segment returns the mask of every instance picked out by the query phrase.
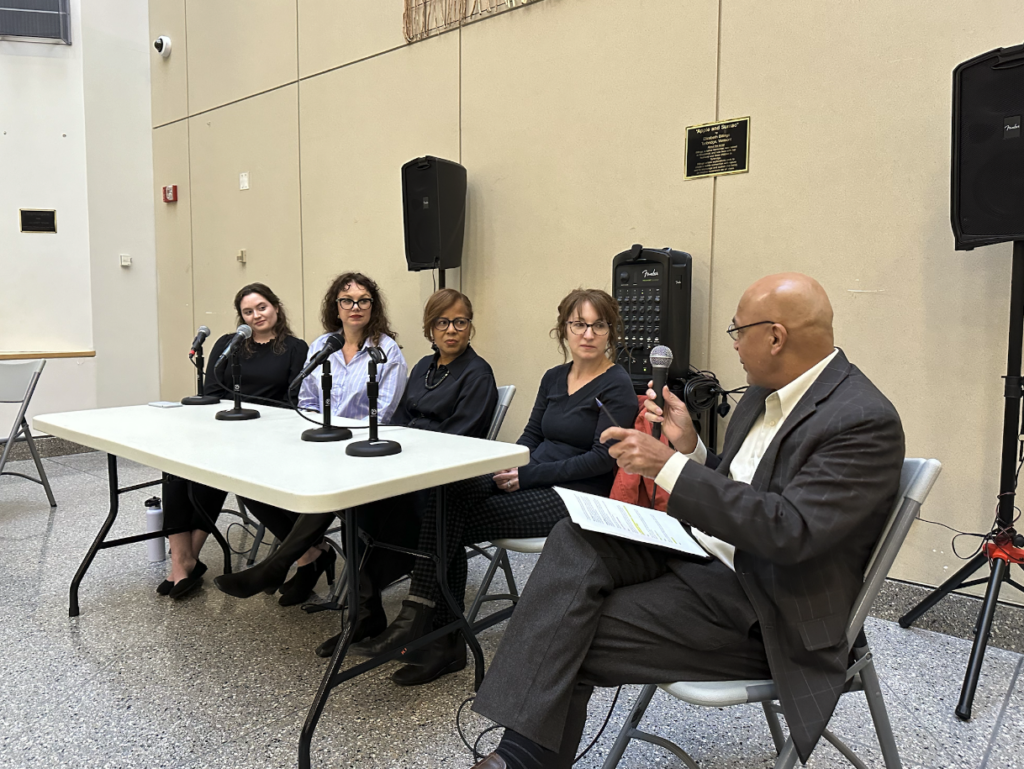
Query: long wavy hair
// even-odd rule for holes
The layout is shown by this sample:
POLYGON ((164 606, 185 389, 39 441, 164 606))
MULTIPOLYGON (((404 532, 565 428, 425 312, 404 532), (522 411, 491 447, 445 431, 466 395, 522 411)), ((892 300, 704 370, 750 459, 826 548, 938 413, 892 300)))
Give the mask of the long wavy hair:
MULTIPOLYGON (((247 296, 254 294, 260 295, 273 305, 277 313, 277 322, 273 328, 274 336, 272 351, 276 354, 283 354, 286 350, 286 338, 295 335, 290 328, 284 306, 278 296, 265 284, 257 282, 242 287, 236 294, 234 300, 238 325, 245 323, 242 317, 240 302, 247 296)), ((251 337, 245 340, 244 348, 248 357, 253 354, 254 349, 251 337)))
POLYGON ((581 304, 587 302, 592 306, 600 319, 605 321, 610 327, 606 342, 605 354, 611 361, 615 360, 617 341, 622 332, 623 326, 618 303, 616 299, 603 290, 578 288, 571 291, 559 304, 556 326, 550 332, 551 336, 557 339, 558 349, 562 352, 564 360, 568 360, 569 352, 566 343, 568 331, 567 326, 581 304))
POLYGON ((381 335, 386 335, 397 341, 398 335, 390 326, 384 297, 376 282, 364 274, 356 272, 346 272, 336 277, 325 293, 321 309, 321 319, 325 333, 341 332, 344 337, 343 325, 339 316, 338 294, 354 283, 368 290, 372 300, 371 318, 366 328, 364 338, 358 341, 361 345, 368 337, 374 345, 379 345, 381 335))

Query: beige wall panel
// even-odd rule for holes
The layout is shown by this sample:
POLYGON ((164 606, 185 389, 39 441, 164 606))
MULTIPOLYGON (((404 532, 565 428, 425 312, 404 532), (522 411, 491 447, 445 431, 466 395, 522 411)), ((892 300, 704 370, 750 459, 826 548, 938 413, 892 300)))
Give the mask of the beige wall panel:
MULTIPOLYGON (((1020 3, 990 1, 972 6, 971 23, 965 26, 962 3, 953 2, 806 3, 794 0, 769 5, 751 0, 724 4, 721 59, 721 118, 752 115, 751 173, 718 179, 715 238, 712 366, 727 386, 739 386, 744 378, 724 329, 745 286, 763 274, 794 269, 816 275, 830 293, 836 313, 837 344, 895 403, 905 424, 908 456, 939 457, 945 467, 923 515, 965 531, 987 531, 992 519, 997 489, 1010 267, 1008 245, 956 254, 949 224, 949 186, 951 71, 956 64, 976 54, 1014 41, 1005 31, 1020 25, 1020 3)), ((950 550, 950 532, 921 522, 915 526, 893 572, 896 577, 936 585, 960 565, 950 550)))
POLYGON ((187 29, 189 41, 189 105, 191 115, 297 80, 296 9, 295 0, 190 0, 187 4, 187 29))
POLYGON ((187 117, 188 111, 188 85, 185 12, 185 0, 149 0, 150 58, 152 111, 152 125, 157 126, 187 117), (161 36, 166 36, 172 39, 171 56, 164 58, 152 47, 152 41, 161 36))
MULTIPOLYGON (((332 278, 343 271, 360 270, 378 282, 388 299, 390 316, 410 365, 430 350, 421 335, 422 306, 432 290, 431 272, 409 273, 405 261, 400 167, 407 161, 426 154, 458 160, 458 35, 446 35, 301 82, 302 205, 306 323, 310 340, 321 332, 320 303, 332 278)), ((458 275, 448 275, 448 285, 458 286, 458 275)))
POLYGON ((264 282, 277 293, 290 313, 289 318, 293 331, 302 337, 302 270, 299 204, 297 84, 204 114, 189 121, 192 166, 195 321, 210 326, 215 336, 234 330, 237 321, 232 301, 239 287, 251 282, 264 282), (248 172, 251 189, 239 190, 239 173, 248 172), (246 249, 247 264, 240 264, 235 257, 240 249, 246 249))
POLYGON ((188 124, 182 121, 153 130, 154 192, 156 251, 158 327, 161 399, 176 400, 195 392, 194 369, 188 364, 187 353, 194 334, 192 284, 192 250, 191 241, 188 124), (177 203, 163 203, 160 186, 177 184, 179 199, 177 203))
POLYGON ((304 77, 406 45, 403 29, 403 0, 298 0, 299 60, 299 73, 304 77))
POLYGON ((692 0, 671 3, 610 0, 559 0, 531 5, 463 29, 462 150, 470 181, 469 217, 463 270, 465 287, 477 306, 477 349, 491 362, 500 384, 515 383, 520 390, 503 427, 502 439, 515 440, 525 424, 543 371, 562 360, 548 332, 555 323, 558 301, 575 286, 610 288, 612 257, 635 243, 686 250, 694 256, 693 362, 704 364, 713 184, 682 181, 683 127, 714 119, 717 3, 692 0))

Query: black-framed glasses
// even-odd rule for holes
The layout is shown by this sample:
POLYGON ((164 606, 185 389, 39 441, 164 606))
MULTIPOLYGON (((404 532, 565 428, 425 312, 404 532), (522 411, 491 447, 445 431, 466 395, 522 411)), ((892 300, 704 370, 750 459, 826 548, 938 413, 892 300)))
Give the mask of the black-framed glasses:
POLYGON ((770 320, 766 320, 735 327, 735 320, 726 330, 727 334, 735 341, 739 341, 739 336, 738 332, 745 329, 759 325, 772 324, 777 322, 770 320))
POLYGON ((585 334, 588 328, 592 329, 594 335, 599 337, 608 335, 610 328, 609 324, 603 320, 599 320, 593 323, 588 324, 580 320, 568 321, 569 330, 575 335, 581 335, 585 334))
POLYGON ((347 297, 342 297, 337 300, 338 305, 343 309, 350 310, 355 306, 362 310, 367 310, 372 306, 373 300, 371 297, 364 297, 358 300, 354 300, 347 297))
POLYGON ((444 331, 448 329, 449 325, 453 325, 456 331, 462 332, 469 328, 472 322, 470 318, 458 317, 451 319, 444 317, 438 317, 433 322, 433 329, 440 331, 444 331))

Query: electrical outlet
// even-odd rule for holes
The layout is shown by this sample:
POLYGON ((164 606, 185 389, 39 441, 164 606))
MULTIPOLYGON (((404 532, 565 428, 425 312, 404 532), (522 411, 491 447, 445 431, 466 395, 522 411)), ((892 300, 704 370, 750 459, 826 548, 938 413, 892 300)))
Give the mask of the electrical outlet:
POLYGON ((132 267, 132 257, 126 253, 119 255, 121 267, 132 267))
POLYGON ((239 190, 249 190, 249 172, 243 172, 239 174, 239 190))

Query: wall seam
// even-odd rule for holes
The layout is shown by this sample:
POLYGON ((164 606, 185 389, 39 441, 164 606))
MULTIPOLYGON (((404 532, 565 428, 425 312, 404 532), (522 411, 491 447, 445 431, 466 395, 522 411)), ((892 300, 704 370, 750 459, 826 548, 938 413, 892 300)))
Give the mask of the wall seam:
MULTIPOLYGON (((186 117, 187 164, 188 170, 188 187, 190 250, 189 261, 191 294, 190 298, 191 308, 191 313, 193 317, 192 329, 197 329, 195 291, 195 273, 194 222, 194 212, 192 186, 191 139, 191 121, 186 117)), ((189 57, 187 51, 187 32, 188 28, 187 17, 188 0, 183 1, 183 17, 186 40, 185 70, 186 74, 186 115, 189 115, 190 107, 189 57)))
MULTIPOLYGON (((709 370, 713 370, 712 363, 712 344, 711 340, 712 332, 714 277, 714 265, 717 209, 717 188, 718 176, 712 179, 712 203, 709 254, 709 267, 707 320, 706 351, 707 358, 706 365, 709 370)), ((716 83, 715 106, 715 121, 719 121, 721 73, 722 21, 723 6, 722 0, 718 2, 718 21, 716 51, 716 83)))
POLYGON ((304 232, 301 147, 302 143, 301 132, 301 85, 299 85, 300 65, 300 43, 299 0, 296 1, 296 85, 297 153, 298 206, 299 212, 299 234, 300 240, 299 247, 300 269, 300 296, 301 318, 303 322, 302 338, 306 338, 305 325, 305 289, 306 279, 304 259, 304 232))

